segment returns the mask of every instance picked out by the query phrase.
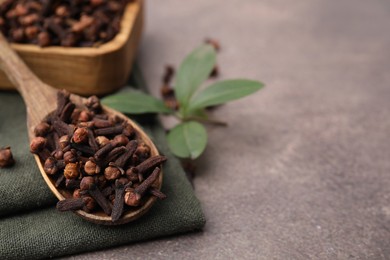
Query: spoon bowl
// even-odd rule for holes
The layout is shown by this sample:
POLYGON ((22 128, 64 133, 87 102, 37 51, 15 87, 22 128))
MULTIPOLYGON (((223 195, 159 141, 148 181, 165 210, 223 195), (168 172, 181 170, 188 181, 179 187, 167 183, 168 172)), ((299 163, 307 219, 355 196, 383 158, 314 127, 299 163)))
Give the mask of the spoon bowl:
MULTIPOLYGON (((0 32, 0 66, 10 80, 22 96, 26 106, 28 135, 30 140, 34 137, 34 128, 48 115, 55 110, 56 106, 57 90, 54 88, 44 83, 36 76, 32 72, 15 52, 11 48, 4 37, 0 32)), ((126 223, 134 220, 140 217, 149 210, 156 200, 154 196, 147 197, 142 206, 134 208, 124 211, 122 217, 117 221, 113 222, 110 216, 106 215, 102 210, 91 213, 81 210, 74 211, 74 213, 86 220, 97 224, 112 225, 117 225, 126 223)), ((104 113, 111 116, 117 116, 123 119, 135 129, 139 138, 151 148, 150 156, 154 156, 159 155, 158 150, 146 133, 134 122, 121 113, 112 109, 103 106, 104 113)), ((46 174, 43 168, 43 163, 38 155, 34 155, 37 164, 43 178, 50 189, 59 200, 63 200, 72 197, 72 193, 68 190, 55 187, 55 180, 46 174)), ((86 99, 80 96, 72 94, 71 99, 77 107, 81 107, 86 99)), ((153 186, 158 189, 161 189, 163 175, 162 170, 153 186)))

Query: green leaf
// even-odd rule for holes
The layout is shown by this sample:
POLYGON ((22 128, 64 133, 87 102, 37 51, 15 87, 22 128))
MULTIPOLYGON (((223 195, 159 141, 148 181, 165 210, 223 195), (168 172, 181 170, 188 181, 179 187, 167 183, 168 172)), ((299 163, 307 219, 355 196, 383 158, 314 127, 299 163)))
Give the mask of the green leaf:
POLYGON ((210 44, 206 44, 199 47, 187 56, 181 64, 176 75, 175 85, 174 83, 175 93, 176 97, 182 107, 185 109, 186 106, 191 97, 198 88, 209 76, 212 70, 216 63, 216 51, 210 44))
POLYGON ((191 110, 189 114, 187 114, 187 117, 196 116, 194 117, 200 118, 206 120, 209 118, 209 117, 206 110, 204 108, 200 108, 202 109, 191 110))
POLYGON ((206 130, 203 125, 199 123, 194 121, 182 123, 173 128, 168 134, 167 138, 169 147, 174 154, 179 157, 184 158, 189 158, 194 159, 200 156, 204 150, 206 146, 207 142, 207 134, 206 130))
POLYGON ((166 107, 163 101, 139 91, 129 91, 131 92, 122 93, 109 96, 102 99, 102 103, 108 106, 121 112, 131 114, 154 113, 171 113, 175 112, 170 109, 171 108, 166 107))
POLYGON ((233 80, 229 80, 218 82, 208 87, 202 91, 196 94, 191 100, 189 106, 189 110, 191 111, 210 106, 220 104, 237 99, 244 97, 253 93, 259 90, 264 87, 263 83, 257 81, 242 79, 237 79, 233 80))

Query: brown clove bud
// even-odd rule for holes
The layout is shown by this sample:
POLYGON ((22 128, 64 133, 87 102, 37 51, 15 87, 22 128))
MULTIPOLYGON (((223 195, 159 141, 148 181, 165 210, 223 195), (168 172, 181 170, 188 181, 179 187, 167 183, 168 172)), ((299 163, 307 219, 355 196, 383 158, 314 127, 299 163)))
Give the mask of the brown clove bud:
POLYGON ((148 192, 152 195, 156 197, 161 200, 163 200, 167 198, 167 196, 159 190, 155 188, 151 187, 152 188, 149 188, 148 192))
POLYGON ((74 179, 78 177, 80 173, 79 170, 79 164, 77 163, 67 163, 64 170, 64 175, 66 179, 74 179))
POLYGON ((131 137, 134 133, 135 132, 133 126, 127 123, 126 122, 123 126, 123 134, 128 137, 131 137))
POLYGON ((120 125, 116 126, 103 128, 95 129, 95 135, 99 136, 102 135, 117 135, 122 133, 123 131, 123 126, 120 125))
POLYGON ((26 27, 24 31, 25 35, 28 40, 33 40, 37 36, 39 32, 39 28, 36 26, 30 26, 26 27))
POLYGON ((87 111, 84 110, 80 112, 78 119, 78 121, 82 122, 86 122, 90 121, 92 117, 91 113, 90 113, 87 111))
POLYGON ((36 137, 32 139, 30 145, 30 149, 31 153, 37 154, 39 152, 45 147, 47 142, 46 138, 40 137, 36 137))
POLYGON ((94 158, 98 161, 100 161, 115 148, 115 144, 113 142, 109 142, 109 143, 102 147, 95 153, 94 158))
POLYGON ((107 137, 103 136, 99 136, 95 138, 96 141, 100 148, 101 148, 110 142, 110 141, 107 137))
POLYGON ((94 119, 93 122, 93 126, 96 128, 104 128, 111 127, 113 126, 113 122, 112 122, 108 120, 98 119, 94 119))
POLYGON ((39 18, 38 14, 34 13, 32 14, 31 14, 24 16, 19 17, 18 21, 19 21, 20 24, 24 26, 28 26, 33 24, 37 22, 39 19, 39 18))
POLYGON ((83 208, 84 211, 89 212, 93 211, 96 207, 96 201, 90 196, 84 196, 83 199, 85 206, 83 208))
POLYGON ((96 163, 95 161, 90 159, 90 160, 87 161, 84 166, 84 170, 86 174, 90 175, 94 175, 99 174, 101 169, 100 168, 96 163))
POLYGON ((118 146, 126 146, 129 142, 129 141, 128 137, 122 134, 120 135, 115 136, 113 140, 117 145, 118 146))
POLYGON ((122 216, 124 207, 124 200, 125 190, 128 183, 127 179, 123 178, 116 180, 115 185, 115 197, 113 201, 113 205, 111 217, 113 222, 117 221, 122 216))
POLYGON ((63 158, 66 164, 70 163, 74 163, 77 162, 77 154, 75 150, 73 149, 71 149, 71 150, 64 153, 63 158))
POLYGON ((74 179, 66 179, 65 182, 65 186, 66 188, 71 190, 74 189, 79 189, 80 187, 80 180, 74 179))
POLYGON ((86 176, 81 179, 80 186, 80 190, 89 190, 92 184, 95 184, 95 180, 94 178, 90 176, 86 176))
POLYGON ((51 154, 56 160, 60 160, 63 159, 64 153, 63 151, 58 149, 58 150, 53 151, 51 154))
POLYGON ((82 197, 81 192, 80 194, 81 189, 75 189, 73 192, 72 197, 75 198, 81 198, 82 197))
POLYGON ((94 198, 96 201, 107 215, 111 215, 112 209, 112 207, 110 203, 104 196, 102 193, 95 184, 91 184, 90 187, 90 189, 88 191, 92 198, 94 198))
POLYGON ((99 146, 95 139, 93 132, 91 129, 88 129, 88 142, 89 146, 94 150, 95 153, 99 148, 99 146))
POLYGON ((94 18, 90 16, 86 15, 83 15, 80 17, 80 21, 74 24, 71 29, 74 32, 79 33, 83 31, 83 30, 89 26, 94 22, 94 18))
POLYGON ((140 143, 137 148, 133 156, 137 158, 136 162, 137 164, 142 162, 149 158, 150 156, 151 149, 150 148, 147 144, 143 143, 140 143))
POLYGON ((61 186, 61 184, 65 181, 63 180, 67 180, 66 179, 64 175, 60 175, 56 181, 55 183, 55 187, 57 188, 61 186))
POLYGON ((140 174, 142 174, 148 171, 149 170, 154 168, 167 160, 168 159, 164 156, 155 156, 146 160, 140 164, 135 167, 132 167, 127 170, 126 174, 129 175, 133 173, 140 174))
POLYGON ((106 168, 104 172, 104 175, 107 180, 113 180, 119 178, 121 176, 121 172, 117 167, 113 166, 110 166, 106 168))
POLYGON ((35 136, 45 137, 50 131, 51 130, 51 126, 47 123, 46 122, 42 122, 40 123, 34 128, 34 132, 35 136))
POLYGON ((71 211, 78 210, 82 209, 85 205, 84 200, 81 198, 69 198, 71 199, 67 199, 59 201, 56 206, 57 210, 62 211, 71 211))
POLYGON ((128 160, 131 158, 137 147, 138 142, 135 140, 131 140, 126 146, 127 151, 118 158, 116 159, 115 164, 116 165, 121 168, 124 168, 128 160))
POLYGON ((44 164, 44 171, 49 175, 53 175, 57 173, 58 171, 57 162, 55 158, 51 157, 50 157, 48 158, 47 158, 44 164))
POLYGON ((160 169, 157 167, 156 167, 150 176, 146 179, 138 186, 134 189, 135 194, 137 199, 140 200, 143 195, 144 195, 148 188, 152 186, 155 181, 157 180, 160 173, 160 169))
POLYGON ((58 6, 55 10, 55 13, 56 15, 61 17, 65 17, 69 15, 69 11, 67 6, 63 5, 58 6))
POLYGON ((74 133, 72 138, 73 142, 77 144, 84 143, 88 141, 88 130, 89 129, 81 127, 83 128, 77 128, 74 133))
POLYGON ((153 183, 157 180, 159 172, 160 172, 159 168, 156 168, 150 176, 143 182, 139 184, 135 184, 134 183, 133 188, 127 188, 126 190, 125 199, 125 203, 130 206, 139 206, 141 203, 141 199, 142 197, 149 188, 152 188, 153 183))
POLYGON ((136 193, 135 195, 134 189, 127 189, 126 194, 125 192, 124 202, 129 206, 135 206, 133 207, 139 206, 141 201, 138 199, 137 198, 136 193))
POLYGON ((100 112, 102 108, 101 105, 99 98, 96 96, 92 96, 90 97, 89 97, 85 103, 86 106, 91 110, 95 112, 100 112))
POLYGON ((70 137, 68 135, 64 135, 60 137, 59 140, 59 147, 60 149, 64 149, 66 147, 70 144, 70 137))
POLYGON ((0 148, 0 168, 8 167, 13 165, 15 162, 13 158, 12 152, 10 147, 0 148))
POLYGON ((38 45, 41 47, 45 47, 50 45, 51 44, 51 40, 50 36, 48 32, 43 31, 39 33, 37 37, 38 41, 38 45))

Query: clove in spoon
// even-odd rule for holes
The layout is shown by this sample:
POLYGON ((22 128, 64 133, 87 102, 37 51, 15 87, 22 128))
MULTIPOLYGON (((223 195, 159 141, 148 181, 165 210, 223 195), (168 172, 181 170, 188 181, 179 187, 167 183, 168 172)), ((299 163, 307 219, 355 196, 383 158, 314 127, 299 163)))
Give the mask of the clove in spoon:
MULTIPOLYGON (((0 66, 21 95, 26 105, 27 121, 27 130, 30 141, 34 136, 34 129, 47 115, 55 110, 58 90, 42 82, 27 66, 10 46, 4 36, 0 32, 0 66)), ((156 201, 156 197, 150 196, 142 206, 124 212, 122 217, 118 221, 112 222, 111 217, 106 215, 102 210, 90 213, 79 210, 73 212, 86 220, 94 223, 108 225, 117 225, 129 222, 138 218, 147 212, 156 201)), ((141 128, 131 120, 117 111, 103 106, 104 113, 108 115, 121 117, 137 131, 139 138, 149 146, 151 150, 151 156, 159 155, 158 150, 151 140, 141 128)), ((34 155, 37 164, 43 178, 50 189, 59 200, 72 197, 71 191, 55 187, 55 181, 48 177, 43 168, 43 165, 38 155, 34 155)), ((80 96, 72 94, 70 99, 78 106, 82 106, 85 99, 80 96)), ((157 180, 154 186, 158 189, 161 189, 163 175, 161 171, 157 180)))

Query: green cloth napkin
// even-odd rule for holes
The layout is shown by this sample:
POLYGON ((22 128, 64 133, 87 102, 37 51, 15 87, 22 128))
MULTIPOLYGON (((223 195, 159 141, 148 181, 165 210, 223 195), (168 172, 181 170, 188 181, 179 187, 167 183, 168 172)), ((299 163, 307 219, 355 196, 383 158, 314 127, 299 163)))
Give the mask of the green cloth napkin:
MULTIPOLYGON (((149 212, 137 221, 116 227, 96 225, 88 222, 70 212, 64 213, 57 212, 54 206, 57 200, 51 193, 43 180, 32 156, 29 152, 29 144, 26 131, 26 123, 25 108, 21 97, 15 93, 1 92, 0 97, 0 146, 10 145, 17 163, 14 167, 6 169, 0 169, 0 259, 33 259, 60 256, 102 249, 148 239, 201 229, 206 222, 199 203, 177 159, 170 154, 165 141, 164 130, 156 120, 152 119, 146 124, 141 125, 151 135, 159 150, 169 158, 164 167, 164 177, 162 191, 169 197, 165 200, 156 202, 149 212)), ((138 71, 134 76, 136 84, 142 85, 138 71)))

